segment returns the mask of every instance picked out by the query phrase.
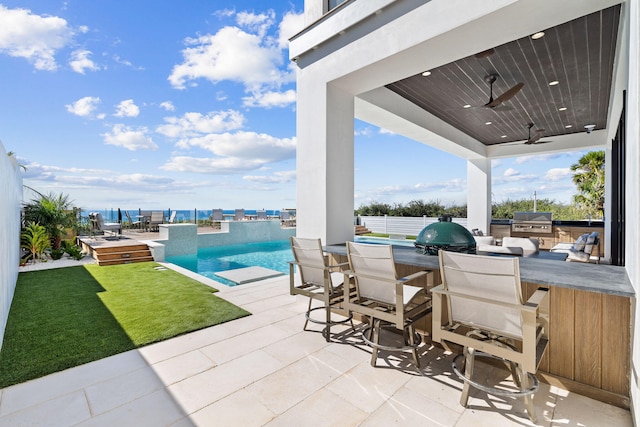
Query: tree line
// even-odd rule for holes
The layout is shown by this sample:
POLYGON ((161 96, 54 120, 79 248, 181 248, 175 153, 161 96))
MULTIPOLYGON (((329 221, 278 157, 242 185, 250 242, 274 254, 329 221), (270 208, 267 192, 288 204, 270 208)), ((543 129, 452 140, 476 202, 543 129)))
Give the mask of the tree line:
MULTIPOLYGON (((567 220, 602 219, 604 211, 604 197, 605 185, 604 180, 605 162, 605 151, 592 151, 582 156, 576 164, 570 165, 573 173, 572 181, 577 186, 577 192, 573 197, 573 204, 565 204, 548 199, 541 199, 536 201, 536 212, 552 212, 553 219, 567 220)), ((391 204, 374 201, 367 205, 362 205, 354 211, 356 215, 365 216, 374 216, 437 217, 444 215, 460 218, 467 218, 467 204, 445 206, 437 200, 433 201, 413 200, 406 204, 398 203, 391 204)), ((530 199, 508 200, 492 204, 492 219, 512 219, 514 212, 530 212, 534 210, 534 200, 530 199)))

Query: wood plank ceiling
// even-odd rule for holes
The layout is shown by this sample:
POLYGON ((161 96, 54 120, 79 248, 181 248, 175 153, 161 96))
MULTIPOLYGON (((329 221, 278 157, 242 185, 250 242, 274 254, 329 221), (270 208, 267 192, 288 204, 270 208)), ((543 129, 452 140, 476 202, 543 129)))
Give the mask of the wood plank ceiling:
POLYGON ((532 123, 531 136, 541 137, 536 143, 551 141, 552 137, 585 131, 585 125, 595 125, 596 130, 606 126, 620 12, 621 6, 617 5, 546 30, 543 37, 535 39, 530 36, 498 46, 482 54, 473 55, 431 70, 427 77, 421 73, 385 86, 485 145, 524 141, 529 138, 529 124, 532 123), (485 107, 490 97, 490 85, 485 77, 496 74, 497 78, 493 86, 493 99, 497 98, 520 82, 524 83, 523 88, 509 100, 494 108, 485 107))

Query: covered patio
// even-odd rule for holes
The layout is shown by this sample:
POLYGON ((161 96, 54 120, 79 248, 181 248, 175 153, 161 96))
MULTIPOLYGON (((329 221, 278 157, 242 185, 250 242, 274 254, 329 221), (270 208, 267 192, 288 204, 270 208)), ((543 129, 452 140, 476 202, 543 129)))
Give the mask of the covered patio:
MULTIPOLYGON (((632 415, 638 407, 636 324, 638 313, 635 295, 640 278, 640 236, 637 213, 640 208, 640 173, 635 166, 639 163, 640 115, 639 69, 640 17, 638 0, 553 1, 509 0, 480 3, 473 1, 345 1, 335 3, 309 0, 305 1, 306 28, 291 39, 290 58, 297 63, 298 96, 297 101, 297 181, 298 237, 321 238, 325 245, 338 245, 353 239, 354 183, 354 119, 359 119, 467 160, 467 228, 490 230, 492 196, 492 162, 499 158, 595 149, 605 151, 606 181, 603 260, 621 268, 625 282, 635 290, 624 304, 629 313, 602 332, 590 336, 588 326, 575 341, 575 353, 567 354, 567 363, 550 368, 562 377, 575 380, 578 376, 579 354, 590 354, 591 339, 630 337, 630 345, 614 350, 623 353, 623 363, 611 364, 623 371, 632 415)), ((602 319, 605 311, 596 292, 585 294, 585 300, 564 298, 558 290, 555 306, 570 309, 566 325, 559 314, 556 331, 582 331, 578 317, 593 314, 594 319, 602 319)), ((568 336, 562 333, 549 341, 561 346, 568 336)), ((559 272, 558 280, 569 279, 568 273, 559 272)))

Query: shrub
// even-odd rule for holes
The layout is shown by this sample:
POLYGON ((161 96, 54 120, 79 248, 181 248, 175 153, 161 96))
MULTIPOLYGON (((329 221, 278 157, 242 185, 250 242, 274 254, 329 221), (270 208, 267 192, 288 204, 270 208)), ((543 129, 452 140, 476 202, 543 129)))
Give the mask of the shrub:
POLYGON ((27 225, 21 235, 21 248, 26 249, 29 253, 25 260, 31 259, 34 263, 38 259, 42 259, 42 256, 46 249, 50 249, 50 239, 45 227, 33 222, 27 225))
POLYGON ((63 249, 51 249, 49 253, 50 257, 54 260, 58 260, 61 259, 65 252, 65 250, 63 249))
POLYGON ((76 260, 80 260, 81 259, 85 256, 82 252, 80 248, 76 245, 67 244, 65 248, 66 253, 70 256, 76 260))

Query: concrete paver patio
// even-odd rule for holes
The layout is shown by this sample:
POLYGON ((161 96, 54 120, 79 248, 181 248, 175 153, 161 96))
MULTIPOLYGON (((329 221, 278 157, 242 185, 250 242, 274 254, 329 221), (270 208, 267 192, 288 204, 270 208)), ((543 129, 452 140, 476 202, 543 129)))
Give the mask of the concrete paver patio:
MULTIPOLYGON (((208 328, 0 390, 0 426, 264 426, 379 426, 383 425, 444 426, 516 426, 531 425, 521 400, 491 396, 478 392, 473 392, 468 409, 459 405, 461 382, 451 372, 451 355, 435 347, 421 346, 421 370, 413 368, 410 358, 382 352, 376 369, 370 366, 370 350, 350 328, 335 328, 334 342, 327 343, 317 327, 315 331, 302 331, 306 300, 288 295, 288 280, 286 276, 230 288, 217 284, 217 295, 250 311, 251 316, 208 328)), ((630 412, 542 383, 534 399, 540 426, 632 426, 630 412)), ((500 379, 503 370, 488 367, 487 374, 500 379)))

